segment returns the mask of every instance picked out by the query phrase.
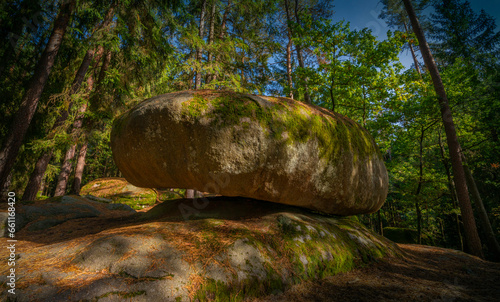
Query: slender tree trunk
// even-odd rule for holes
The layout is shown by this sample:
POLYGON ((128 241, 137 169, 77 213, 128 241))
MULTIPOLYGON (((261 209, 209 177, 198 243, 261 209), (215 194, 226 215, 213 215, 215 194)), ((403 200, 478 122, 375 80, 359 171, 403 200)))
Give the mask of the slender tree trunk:
POLYGON ((48 165, 54 152, 50 150, 43 153, 39 158, 35 166, 35 168, 31 175, 22 197, 21 201, 35 200, 38 192, 41 186, 41 183, 48 165))
POLYGON ((37 107, 39 100, 49 76, 74 8, 76 0, 72 0, 62 2, 60 11, 55 20, 53 30, 49 39, 46 47, 36 67, 30 83, 24 96, 20 107, 15 116, 8 135, 3 142, 3 146, 0 152, 0 187, 3 187, 13 166, 29 126, 37 107))
POLYGON ((107 176, 107 171, 108 171, 107 167, 108 163, 108 160, 107 157, 104 163, 104 168, 102 174, 102 178, 106 178, 107 176))
MULTIPOLYGON (((219 40, 223 40, 225 36, 226 32, 226 27, 228 16, 230 9, 231 5, 231 0, 229 0, 224 12, 221 23, 219 36, 218 37, 219 40)), ((215 59, 215 64, 219 64, 220 60, 220 56, 216 54, 215 59)), ((216 81, 218 76, 218 73, 214 72, 213 76, 211 81, 216 81)))
POLYGON ((81 147, 79 151, 79 154, 77 160, 75 171, 75 175, 72 189, 72 193, 78 195, 80 195, 80 193, 82 178, 85 165, 85 161, 88 147, 88 142, 86 138, 85 140, 81 147))
POLYGON ((335 77, 333 74, 331 77, 331 83, 329 91, 330 93, 330 98, 332 103, 331 110, 333 112, 335 112, 336 108, 336 102, 334 94, 335 77))
MULTIPOLYGON (((201 89, 201 76, 202 78, 201 69, 202 54, 203 48, 200 46, 198 46, 196 52, 196 59, 198 67, 196 71, 195 82, 194 90, 195 89, 201 89)), ((201 15, 200 16, 199 35, 200 39, 203 39, 204 33, 205 20, 206 10, 206 4, 207 0, 203 0, 202 3, 201 15)))
POLYGON ((462 159, 463 165, 468 187, 470 190, 471 196, 474 202, 475 208, 478 215, 481 226, 487 240, 488 245, 488 249, 492 252, 494 256, 494 260, 499 261, 500 259, 500 245, 496 239, 495 234, 490 223, 488 215, 484 205, 472 174, 469 168, 464 155, 462 154, 462 159))
POLYGON ((448 246, 444 230, 444 226, 443 219, 442 219, 438 217, 437 216, 437 220, 439 224, 441 232, 442 240, 444 247, 448 247, 448 246))
POLYGON ((100 69, 96 85, 96 88, 93 94, 94 98, 99 97, 102 92, 103 86, 103 82, 110 64, 111 60, 112 52, 109 50, 107 50, 104 56, 102 65, 100 69))
POLYGON ((421 133, 419 141, 419 179, 417 189, 415 195, 415 204, 417 215, 417 228, 418 240, 418 244, 421 244, 422 230, 422 216, 419 202, 421 189, 422 188, 423 178, 423 143, 424 135, 425 131, 423 126, 421 126, 421 133))
MULTIPOLYGON (((416 70, 419 75, 420 79, 423 80, 420 69, 418 61, 412 44, 413 43, 409 42, 409 45, 412 56, 416 70)), ((404 27, 407 34, 409 34, 409 31, 406 22, 403 22, 404 27)))
MULTIPOLYGON (((305 65, 304 60, 302 54, 302 50, 300 46, 296 45, 296 50, 299 67, 304 68, 305 68, 305 65)), ((309 96, 308 87, 308 80, 307 78, 303 80, 305 81, 304 88, 305 91, 304 96, 304 101, 307 103, 311 103, 310 94, 309 96)), ((301 24, 299 15, 298 6, 299 0, 295 0, 295 17, 296 21, 299 26, 301 24)))
MULTIPOLYGON (((210 17, 210 25, 209 40, 208 42, 210 46, 213 46, 214 39, 215 21, 216 5, 215 0, 212 0, 211 14, 210 17)), ((213 49, 211 49, 208 54, 208 63, 212 65, 213 57, 213 49)), ((212 70, 207 77, 207 84, 209 84, 212 80, 214 76, 214 71, 212 70)))
MULTIPOLYGON (((440 152, 442 160, 443 166, 444 166, 448 181, 448 185, 454 209, 457 207, 458 202, 454 183, 451 174, 449 166, 445 157, 445 152, 441 137, 441 133, 439 130, 438 135, 438 141, 440 148, 440 152)), ((460 248, 462 252, 464 250, 463 243, 463 238, 460 225, 460 221, 459 217, 457 213, 455 213, 455 217, 457 229, 458 239, 459 237, 460 248)))
POLYGON ((417 18, 410 0, 403 0, 404 4, 412 25, 414 31, 419 41, 419 46, 427 68, 432 78, 435 90, 438 97, 450 155, 455 183, 457 191, 457 195, 462 215, 467 244, 470 250, 471 254, 483 258, 483 254, 481 242, 478 234, 466 183, 460 152, 460 148, 450 108, 449 108, 447 96, 437 67, 417 18))
POLYGON ((57 184, 55 191, 54 196, 62 196, 66 193, 66 189, 68 180, 71 173, 72 165, 71 161, 74 157, 76 150, 76 144, 74 144, 70 146, 66 152, 58 179, 57 184))
POLYGON ((381 217, 381 210, 379 210, 378 212, 377 210, 377 215, 379 227, 379 232, 382 237, 383 235, 383 225, 381 217))
MULTIPOLYGON (((73 143, 68 149, 65 155, 59 176, 54 196, 63 196, 66 192, 67 184, 72 168, 72 161, 75 155, 76 151, 77 143, 73 143)), ((72 135, 76 136, 78 131, 81 129, 83 122, 83 115, 87 108, 87 104, 84 104, 79 110, 79 114, 73 124, 72 135)))
POLYGON ((8 176, 6 181, 2 187, 0 187, 0 202, 7 202, 8 198, 7 197, 8 191, 9 193, 9 188, 11 184, 12 178, 12 174, 11 172, 8 176))
MULTIPOLYGON (((22 200, 26 201, 29 200, 35 200, 36 195, 40 188, 40 185, 48 165, 52 157, 53 151, 49 150, 43 153, 39 158, 31 175, 23 195, 22 200)), ((84 79, 95 53, 94 49, 89 49, 86 54, 76 74, 69 91, 69 99, 74 94, 78 92, 84 79)), ((57 120, 48 135, 48 139, 52 139, 58 127, 62 126, 69 116, 73 104, 70 100, 67 110, 63 110, 61 111, 57 120)))
POLYGON ((292 61, 291 57, 292 51, 292 45, 293 43, 291 33, 291 31, 288 27, 287 33, 288 31, 288 42, 286 50, 287 64, 287 76, 289 91, 289 96, 292 100, 294 97, 293 92, 292 71, 292 61))
MULTIPOLYGON (((203 51, 202 47, 198 47, 196 51, 196 58, 197 62, 200 66, 196 73, 195 81, 195 85, 194 89, 197 90, 197 89, 201 89, 201 67, 202 51, 203 51)), ((200 17, 199 34, 200 39, 203 39, 204 33, 204 27, 206 11, 206 4, 207 0, 203 0, 202 4, 202 8, 200 17)), ((186 189, 186 198, 194 198, 195 194, 196 194, 196 190, 190 189, 186 189)))
POLYGON ((195 194, 195 190, 191 189, 186 189, 186 194, 185 192, 186 198, 194 198, 195 194))

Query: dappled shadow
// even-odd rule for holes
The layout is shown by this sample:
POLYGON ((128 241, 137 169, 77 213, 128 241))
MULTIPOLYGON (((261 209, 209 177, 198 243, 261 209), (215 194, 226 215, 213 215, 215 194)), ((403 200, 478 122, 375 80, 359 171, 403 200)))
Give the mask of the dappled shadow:
MULTIPOLYGON (((274 285, 273 277, 291 278, 288 282, 294 283, 306 277, 307 272, 328 273, 351 268, 355 260, 366 263, 378 258, 362 256, 376 249, 377 239, 370 246, 367 241, 373 242, 370 235, 362 236, 355 223, 350 220, 325 219, 299 208, 241 198, 216 197, 202 201, 187 199, 161 205, 147 213, 121 217, 122 221, 113 225, 108 223, 99 227, 97 223, 89 223, 90 219, 82 219, 78 228, 70 223, 49 229, 53 240, 58 235, 59 243, 50 242, 36 246, 33 242, 23 240, 18 243, 33 244, 30 252, 27 245, 18 247, 22 254, 20 261, 20 292, 35 297, 51 297, 53 301, 70 301, 105 298, 119 300, 136 296, 148 301, 171 301, 180 296, 186 297, 188 293, 198 292, 198 288, 190 285, 202 283, 209 284, 202 276, 227 276, 227 280, 248 276, 254 282, 247 288, 269 293, 276 288, 283 288, 280 281, 274 285), (185 223, 182 204, 196 209, 185 223), (271 267, 264 266, 269 259, 271 267), (61 235, 64 230, 69 233, 61 235), (332 257, 338 260, 332 262, 332 257)), ((233 289, 238 292, 248 283, 235 283, 242 287, 233 289)), ((384 250, 389 250, 391 244, 386 244, 384 250)))
POLYGON ((22 297, 20 301, 80 301, 89 301, 89 296, 92 301, 107 297, 121 301, 126 298, 130 298, 147 294, 148 301, 169 301, 174 300, 176 296, 186 295, 185 287, 188 283, 192 272, 188 263, 183 260, 180 252, 157 236, 136 234, 135 237, 119 235, 115 236, 110 235, 99 238, 76 252, 76 257, 67 263, 70 251, 57 255, 61 257, 60 261, 49 267, 43 267, 43 261, 36 261, 30 274, 20 279, 25 282, 18 290, 17 296, 22 297), (80 268, 76 271, 73 267, 80 268))
POLYGON ((133 214, 122 213, 89 218, 73 219, 45 230, 35 231, 30 231, 26 228, 21 229, 16 235, 17 239, 19 240, 41 244, 51 244, 65 241, 101 232, 107 230, 156 222, 178 222, 186 220, 192 220, 212 218, 217 219, 239 220, 255 218, 279 212, 312 212, 306 209, 263 201, 248 198, 238 197, 229 197, 220 196, 195 199, 183 199, 169 200, 157 205, 146 212, 140 212, 133 214))
POLYGON ((253 300, 256 302, 285 301, 295 302, 302 301, 497 301, 500 296, 500 264, 488 262, 453 250, 417 245, 399 245, 408 255, 403 259, 394 258, 385 260, 373 265, 313 282, 307 282, 294 286, 283 294, 253 300))

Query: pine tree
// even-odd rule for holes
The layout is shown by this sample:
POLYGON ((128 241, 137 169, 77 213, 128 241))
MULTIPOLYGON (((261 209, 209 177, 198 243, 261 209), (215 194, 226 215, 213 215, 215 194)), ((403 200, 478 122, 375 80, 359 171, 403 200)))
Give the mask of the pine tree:
POLYGON ((6 138, 3 142, 3 146, 0 152, 0 187, 3 187, 14 164, 20 148, 22 144, 30 123, 37 108, 40 98, 48 79, 65 33, 76 4, 75 0, 63 2, 61 5, 60 11, 54 22, 53 30, 46 47, 36 67, 30 82, 28 90, 25 93, 21 106, 17 112, 10 130, 6 138))
POLYGON ((451 162, 456 185, 457 195, 463 219, 467 243, 472 254, 482 258, 484 257, 481 242, 478 234, 470 200, 460 153, 461 149, 458 139, 447 95, 439 72, 429 47, 410 0, 403 0, 414 31, 419 41, 419 46, 426 65, 432 78, 435 90, 438 97, 443 123, 445 129, 451 162))
POLYGON ((483 10, 478 14, 473 11, 468 1, 458 0, 443 0, 433 2, 435 13, 431 15, 433 26, 429 36, 433 42, 430 46, 437 59, 444 64, 452 64, 458 58, 475 63, 484 63, 488 56, 494 55, 498 58, 500 42, 500 32, 496 31, 496 26, 495 19, 483 10))

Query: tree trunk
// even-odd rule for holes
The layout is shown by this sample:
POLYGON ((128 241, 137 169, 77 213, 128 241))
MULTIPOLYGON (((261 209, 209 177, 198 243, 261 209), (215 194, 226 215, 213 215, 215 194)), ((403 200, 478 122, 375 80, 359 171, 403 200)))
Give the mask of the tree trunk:
MULTIPOLYGON (((454 183, 452 178, 451 175, 449 167, 445 157, 445 152, 444 147, 442 143, 441 137, 441 133, 439 130, 438 135, 438 141, 440 148, 440 152, 442 160, 443 166, 444 166, 448 181, 448 185, 454 209, 456 208, 458 202, 454 183)), ((458 214, 455 214, 455 218, 457 227, 457 232, 459 240, 460 246, 460 250, 462 251, 464 250, 463 245, 463 238, 460 226, 460 222, 458 214)))
MULTIPOLYGON (((409 42, 409 45, 412 56, 415 66, 416 70, 419 75, 420 79, 423 80, 420 69, 418 61, 412 44, 413 43, 409 42)), ((409 34, 409 31, 406 22, 403 22, 404 27, 407 34, 409 34)))
POLYGON ((72 193, 78 195, 80 195, 80 193, 82 178, 85 165, 85 161, 88 147, 88 142, 86 138, 80 149, 76 165, 75 171, 75 175, 72 189, 72 193))
MULTIPOLYGON (((220 28, 220 32, 218 38, 219 40, 223 40, 225 36, 226 32, 226 27, 228 16, 230 10, 231 4, 231 0, 229 0, 224 12, 220 28)), ((215 57, 215 61, 217 65, 220 61, 220 56, 216 55, 215 57)), ((211 81, 215 81, 217 78, 218 74, 216 73, 214 73, 212 78, 211 81)))
POLYGON ((420 196, 419 196, 421 191, 423 180, 423 143, 424 135, 425 131, 423 126, 421 126, 421 133, 419 141, 419 179, 417 189, 415 195, 415 204, 417 216, 417 228, 418 240, 418 244, 421 244, 422 230, 422 216, 420 207, 419 202, 420 196))
POLYGON ((432 78, 435 90, 438 96, 440 108, 448 145, 455 183, 457 191, 457 195, 463 219, 466 241, 471 253, 476 256, 483 258, 483 254, 481 242, 478 234, 466 183, 460 152, 460 148, 452 116, 444 86, 435 62, 431 53, 423 32, 418 21, 410 0, 403 0, 414 31, 419 41, 419 46, 427 68, 432 78))
MULTIPOLYGON (((210 25, 209 40, 208 42, 211 47, 213 45, 214 39, 215 21, 216 5, 215 0, 213 0, 212 3, 210 21, 210 25)), ((213 50, 211 49, 208 54, 208 63, 212 65, 213 57, 213 50)), ((212 80, 214 76, 214 72, 213 69, 207 77, 207 84, 209 84, 212 80)))
POLYGON ((98 96, 100 95, 102 91, 103 83, 105 77, 111 61, 112 52, 109 50, 107 50, 105 55, 103 61, 98 77, 96 87, 96 89, 94 93, 94 96, 98 96))
POLYGON ((54 196, 63 196, 66 192, 67 183, 71 172, 72 166, 71 160, 73 159, 75 154, 76 148, 76 144, 72 144, 68 149, 65 155, 61 169, 58 179, 57 184, 55 191, 54 196))
MULTIPOLYGON (((204 31, 204 27, 206 11, 206 0, 203 0, 202 5, 202 9, 200 17, 199 34, 200 39, 203 39, 204 31)), ((201 89, 201 73, 199 69, 196 73, 195 84, 194 90, 195 88, 195 90, 200 89, 201 89)), ((202 51, 202 47, 198 47, 196 53, 196 59, 199 65, 200 67, 201 65, 202 51)), ((196 190, 190 189, 186 189, 186 198, 194 198, 196 194, 196 190)), ((215 2, 214 5, 215 7, 215 2)))
POLYGON ((76 0, 71 0, 62 2, 60 10, 54 22, 54 27, 45 49, 36 67, 27 90, 24 96, 20 107, 15 116, 8 135, 3 142, 3 146, 0 152, 0 187, 3 187, 13 166, 29 126, 37 107, 39 100, 49 76, 74 8, 76 0))
POLYGON ((35 168, 31 175, 27 185, 25 189, 21 200, 24 201, 35 200, 37 194, 40 189, 41 183, 48 165, 54 152, 50 150, 43 153, 39 158, 35 166, 35 168))
POLYGON ((377 215, 379 227, 379 233, 382 237, 383 235, 383 225, 381 217, 381 210, 379 210, 378 212, 377 210, 377 215))
MULTIPOLYGON (((203 48, 199 45, 196 50, 196 55, 197 67, 195 79, 195 84, 194 89, 201 89, 201 68, 202 54, 203 48)), ((203 0, 202 3, 201 15, 200 16, 199 35, 200 39, 203 39, 204 31, 205 20, 206 10, 206 4, 207 0, 203 0)))
MULTIPOLYGON (((31 175, 23 195, 22 200, 26 201, 29 200, 35 200, 36 195, 40 188, 40 185, 48 165, 52 157, 53 151, 49 150, 43 153, 39 158, 31 175)), ((84 79, 95 53, 94 49, 89 49, 86 54, 76 74, 73 82, 70 88, 69 95, 69 99, 74 94, 78 92, 84 79)), ((59 116, 48 135, 48 139, 52 139, 58 127, 62 126, 69 116, 73 103, 70 101, 67 109, 59 113, 59 116)))
MULTIPOLYGON (((77 144, 73 143, 68 149, 65 155, 59 176, 54 196, 62 196, 65 194, 69 177, 71 173, 72 165, 72 161, 75 155, 77 144)), ((74 121, 73 126, 72 135, 76 136, 83 123, 83 115, 87 108, 87 104, 84 104, 79 110, 79 114, 74 121)))
MULTIPOLYGON (((305 65, 302 54, 302 50, 300 46, 296 45, 296 49, 299 66, 300 67, 305 69, 305 65)), ((303 80, 305 81, 304 88, 305 89, 304 96, 304 100, 305 102, 310 104, 311 102, 310 96, 308 90, 308 83, 307 85, 308 79, 306 78, 303 80)), ((298 8, 298 4, 299 0, 295 0, 295 18, 298 25, 300 26, 300 21, 298 8)))
POLYGON ((8 194, 12 179, 12 173, 10 173, 7 178, 6 182, 4 183, 3 187, 0 187, 0 202, 4 202, 6 203, 8 199, 8 194))
POLYGON ((195 194, 195 190, 191 189, 186 189, 186 193, 185 194, 186 198, 194 198, 195 194))
POLYGON ((483 203, 479 192, 474 179, 466 161, 465 157, 462 152, 462 160, 467 183, 469 189, 475 206, 476 211, 479 217, 479 221, 481 225, 483 231, 486 237, 488 245, 488 249, 493 253, 494 260, 499 261, 500 259, 500 245, 496 239, 495 234, 490 223, 489 218, 483 203))
POLYGON ((292 59, 291 61, 292 47, 293 42, 292 39, 291 31, 292 30, 288 29, 288 42, 286 51, 287 61, 287 77, 289 89, 289 96, 292 100, 294 98, 293 91, 292 72, 292 59))

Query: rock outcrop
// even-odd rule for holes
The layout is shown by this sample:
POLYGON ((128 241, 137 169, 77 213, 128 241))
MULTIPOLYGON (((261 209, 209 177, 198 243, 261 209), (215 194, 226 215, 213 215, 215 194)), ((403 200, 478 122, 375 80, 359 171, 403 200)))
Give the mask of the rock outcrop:
POLYGON ((109 178, 99 178, 92 181, 83 186, 80 193, 84 197, 91 200, 107 203, 113 202, 126 204, 136 210, 139 210, 154 205, 158 200, 165 201, 182 197, 180 189, 164 190, 156 190, 145 188, 140 188, 133 185, 126 181, 124 178, 111 177, 109 178))
MULTIPOLYGON (((320 279, 380 260, 403 255, 397 245, 367 229, 353 218, 326 217, 300 208, 244 198, 226 197, 206 198, 206 206, 188 220, 184 220, 183 206, 194 207, 192 199, 183 199, 162 203, 147 212, 112 219, 101 217, 81 219, 78 223, 57 225, 42 234, 26 230, 17 235, 16 286, 16 301, 202 301, 240 301, 282 292, 303 281, 320 279)), ((10 266, 0 264, 0 274, 7 277, 10 266)), ((0 292, 0 301, 9 300, 7 289, 0 292)), ((3 248, 0 252, 1 259, 8 259, 9 249, 3 248)), ((6 238, 0 238, 2 244, 7 245, 6 238)))
MULTIPOLYGON (((32 201, 27 204, 20 204, 16 206, 15 224, 17 232, 26 227, 28 231, 42 231, 58 225, 73 219, 90 218, 109 215, 113 211, 124 211, 131 214, 136 212, 131 207, 125 204, 104 202, 92 196, 83 197, 68 195, 70 196, 56 197, 40 201, 32 201)), ((0 212, 0 236, 6 236, 7 212, 0 212)))
POLYGON ((115 162, 126 179, 135 186, 155 188, 190 188, 230 196, 241 196, 307 208, 331 214, 348 215, 374 212, 381 207, 387 195, 388 183, 387 172, 374 140, 366 130, 350 119, 322 108, 285 98, 268 97, 221 91, 204 90, 179 92, 162 95, 146 100, 116 119, 111 133, 111 145, 115 162))

